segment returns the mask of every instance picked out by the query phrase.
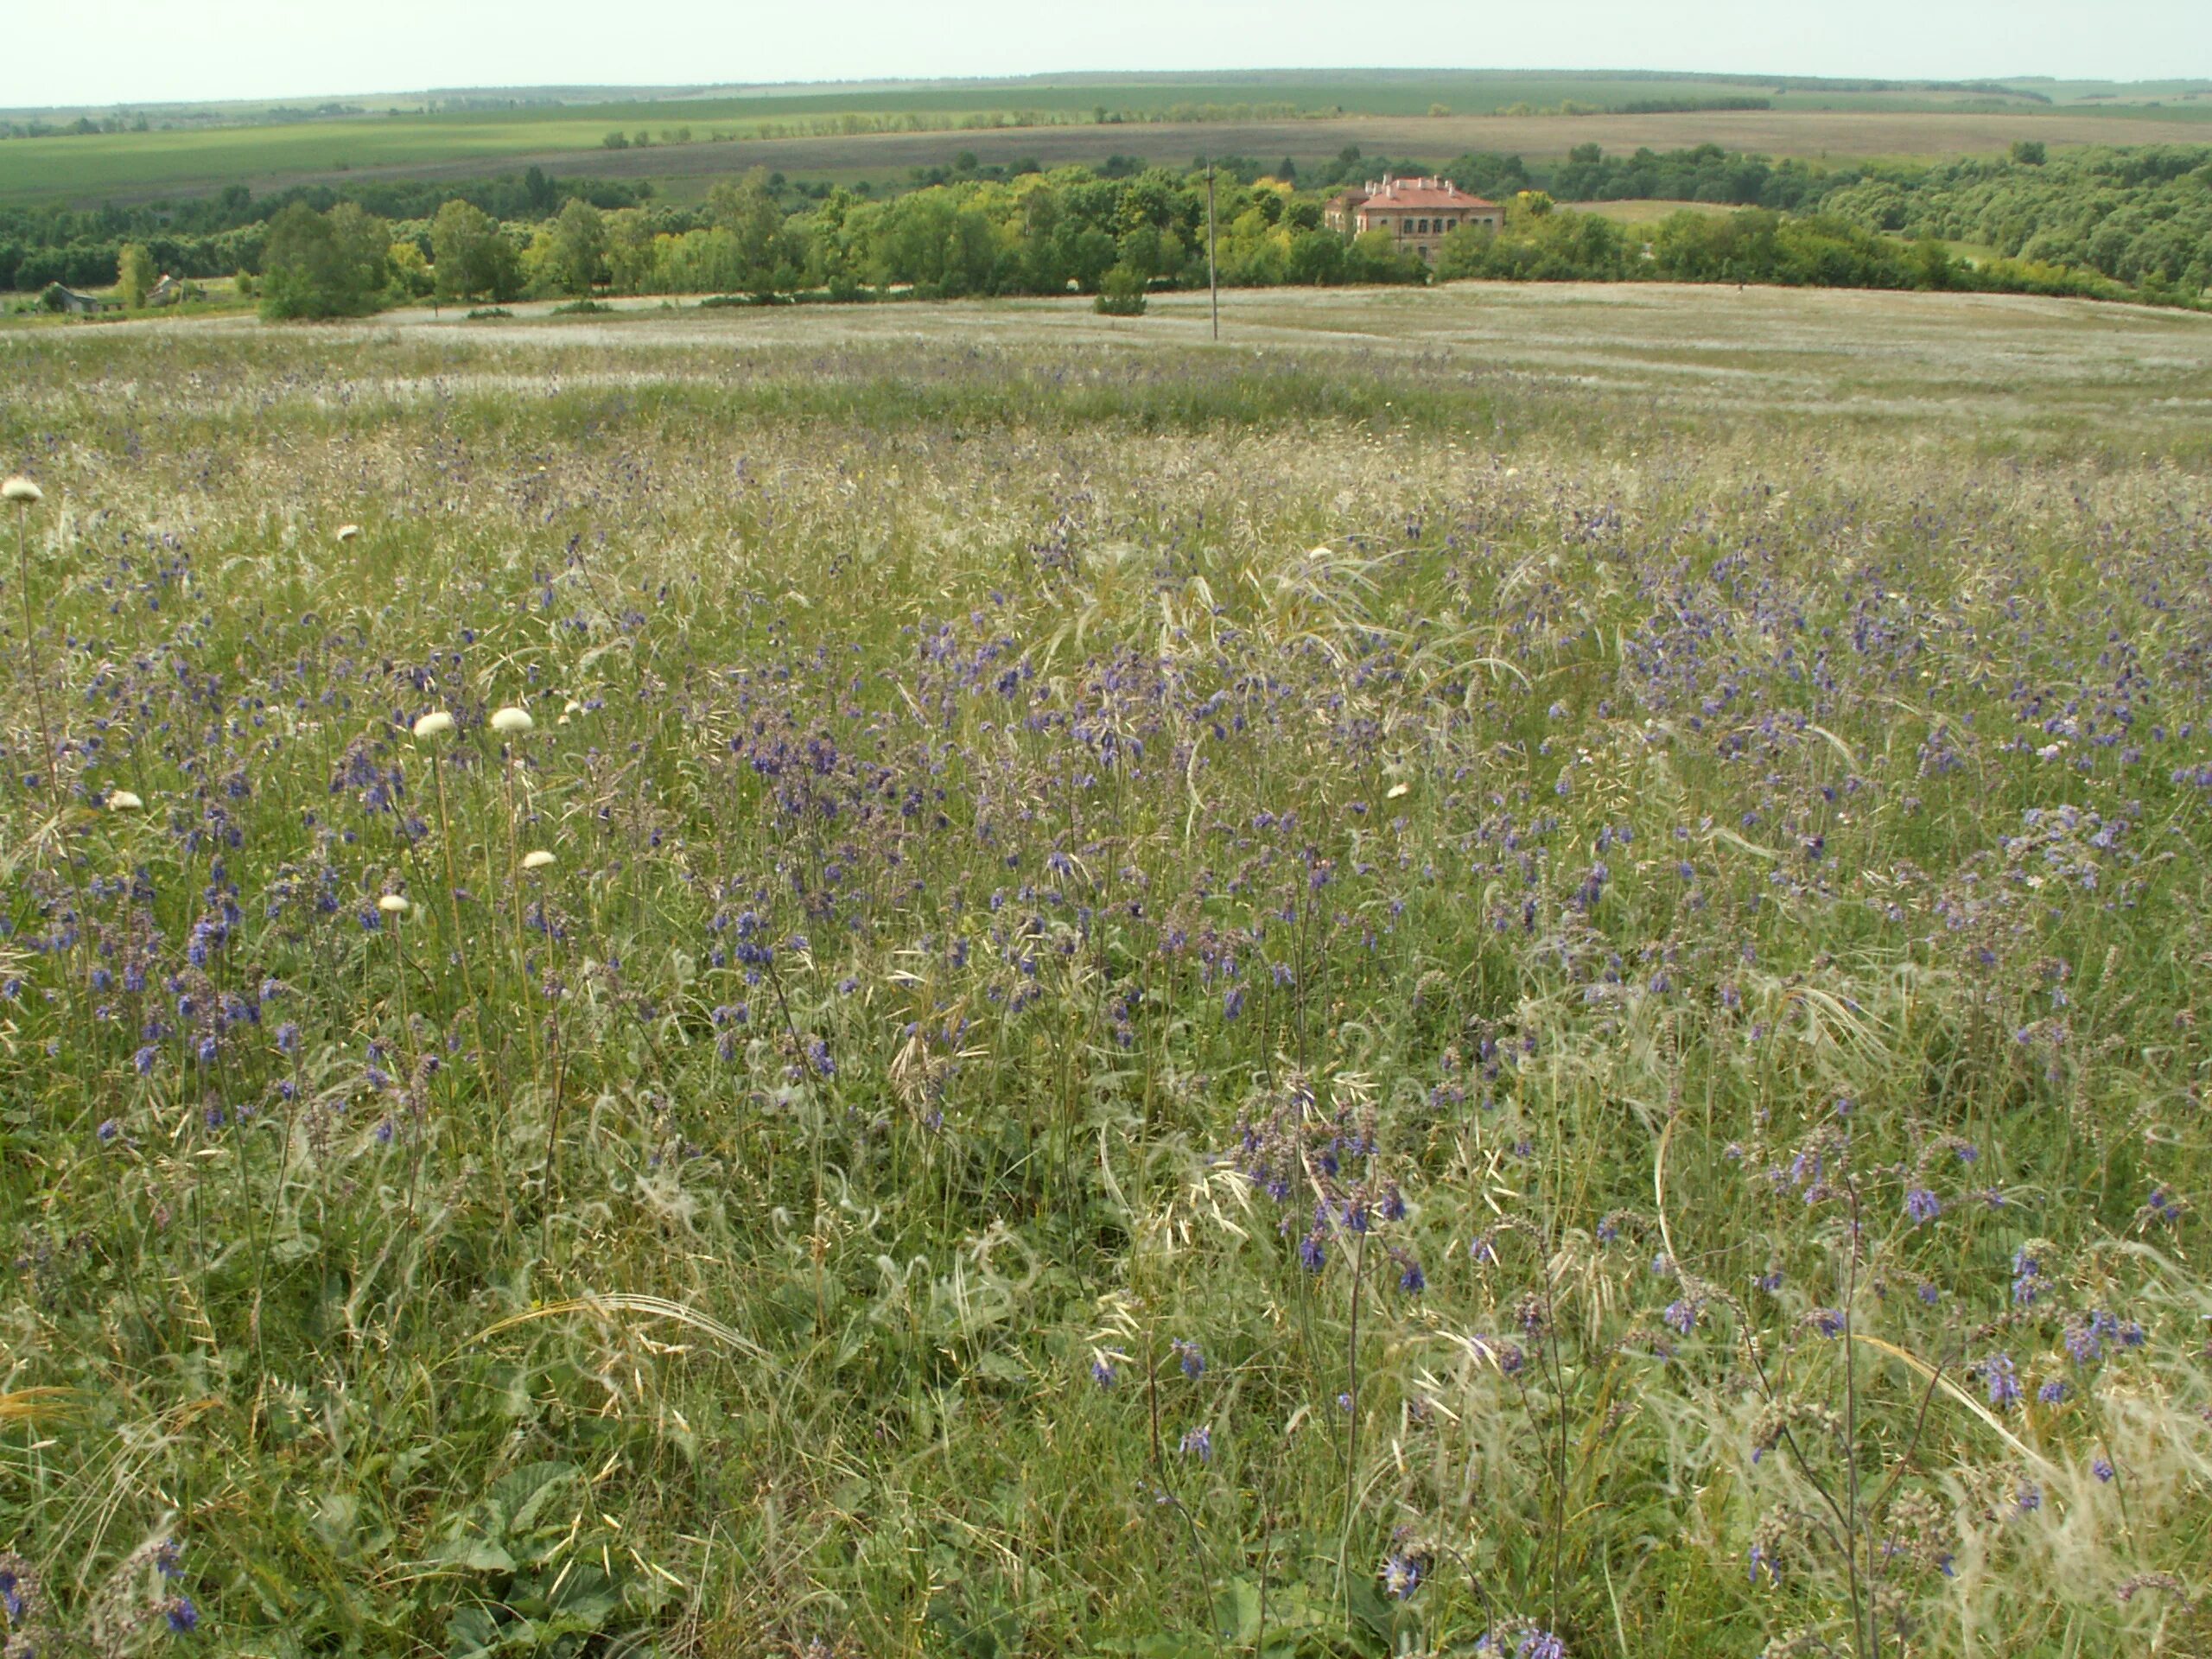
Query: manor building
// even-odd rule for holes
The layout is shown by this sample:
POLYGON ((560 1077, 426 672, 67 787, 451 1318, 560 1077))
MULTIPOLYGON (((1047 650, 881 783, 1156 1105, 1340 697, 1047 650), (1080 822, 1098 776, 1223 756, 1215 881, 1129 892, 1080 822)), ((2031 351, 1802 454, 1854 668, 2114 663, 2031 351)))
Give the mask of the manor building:
POLYGON ((1433 262, 1440 239, 1451 230, 1464 225, 1484 226, 1494 231, 1502 228, 1505 212, 1499 205, 1467 193, 1447 180, 1431 177, 1402 179, 1388 176, 1343 192, 1326 203, 1324 219, 1331 229, 1349 236, 1376 229, 1390 232, 1401 249, 1410 248, 1425 261, 1433 262))

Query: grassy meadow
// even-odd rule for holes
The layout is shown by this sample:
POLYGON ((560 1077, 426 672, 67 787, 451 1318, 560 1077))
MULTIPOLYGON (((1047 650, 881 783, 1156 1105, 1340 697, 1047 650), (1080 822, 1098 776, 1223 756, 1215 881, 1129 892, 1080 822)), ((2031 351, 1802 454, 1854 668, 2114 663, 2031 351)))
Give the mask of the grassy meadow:
POLYGON ((2212 1358, 2206 915, 2212 882, 2212 319, 2166 310, 1974 296, 1562 285, 1231 294, 1214 346, 1201 296, 1120 322, 1059 302, 735 311, 639 303, 596 316, 269 327, 240 320, 0 329, 0 466, 44 493, 1 509, 0 1626, 15 1654, 1054 1656, 2194 1656, 2212 1652, 2212 1358))

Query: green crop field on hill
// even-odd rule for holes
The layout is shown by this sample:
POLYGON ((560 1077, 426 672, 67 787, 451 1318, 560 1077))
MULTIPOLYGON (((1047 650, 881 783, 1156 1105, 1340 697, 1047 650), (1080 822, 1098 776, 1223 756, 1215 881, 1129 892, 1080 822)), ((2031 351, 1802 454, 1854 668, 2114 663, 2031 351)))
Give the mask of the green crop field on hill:
POLYGON ((537 163, 564 175, 678 179, 761 164, 798 176, 894 177, 911 166, 948 162, 960 149, 1096 161, 1120 151, 1181 162, 1199 149, 1240 148, 1316 161, 1349 143, 1448 156, 1466 149, 1516 149, 1549 157, 1583 142, 1675 148, 1709 140, 1778 155, 1935 156, 1999 149, 2021 135, 2063 143, 2179 142, 2212 124, 2212 101, 2136 95, 2097 104, 1956 91, 1853 92, 1727 77, 1566 76, 1472 72, 1360 75, 1326 72, 1225 77, 1070 77, 1064 79, 770 91, 572 104, 529 101, 512 110, 427 110, 418 94, 379 112, 267 124, 207 124, 208 111, 169 115, 176 129, 50 135, 0 141, 0 205, 147 200, 245 183, 258 192, 302 181, 484 175, 537 163), (1637 105, 1766 98, 1770 111, 1636 112, 1637 105), (651 143, 610 152, 604 140, 615 131, 651 143))
POLYGON ((0 1624, 10 1653, 1187 1659, 2122 1658, 2212 1652, 2212 1152, 2205 919, 2212 880, 2212 316, 2063 299, 1566 283, 1234 292, 1164 294, 1135 318, 1060 300, 391 315, 314 327, 216 317, 0 327, 0 1624))

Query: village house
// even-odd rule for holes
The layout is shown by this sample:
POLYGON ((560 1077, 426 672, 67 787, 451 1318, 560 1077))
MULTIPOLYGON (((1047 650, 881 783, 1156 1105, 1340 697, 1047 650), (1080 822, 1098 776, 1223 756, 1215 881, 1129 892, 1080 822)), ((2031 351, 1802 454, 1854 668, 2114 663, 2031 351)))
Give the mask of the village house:
POLYGON ((204 292, 197 283, 165 272, 148 293, 146 303, 149 308, 159 308, 205 298, 204 292))
POLYGON ((1410 249, 1426 262, 1433 262, 1443 235, 1463 225, 1485 226, 1494 231, 1503 227, 1505 210, 1495 203, 1471 194, 1447 180, 1431 177, 1397 179, 1386 175, 1383 179, 1342 192, 1326 204, 1324 219, 1330 228, 1348 236, 1375 229, 1389 231, 1401 249, 1410 249))
POLYGON ((41 302, 47 310, 75 315, 91 315, 120 308, 119 302, 85 293, 58 283, 49 284, 41 296, 41 302))

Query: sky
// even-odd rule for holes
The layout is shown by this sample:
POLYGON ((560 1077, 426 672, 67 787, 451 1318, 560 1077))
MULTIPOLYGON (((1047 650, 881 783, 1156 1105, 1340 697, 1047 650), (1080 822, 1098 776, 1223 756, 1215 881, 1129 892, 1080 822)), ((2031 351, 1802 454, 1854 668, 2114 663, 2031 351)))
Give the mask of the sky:
POLYGON ((350 5, 323 0, 12 0, 0 50, 0 107, 340 96, 461 86, 693 84, 984 76, 1077 71, 1340 67, 1722 70, 1770 74, 1959 79, 2027 74, 2120 79, 2212 76, 2212 0, 1395 0, 1373 10, 1314 0, 652 0, 634 11, 598 0, 388 0, 350 5))

